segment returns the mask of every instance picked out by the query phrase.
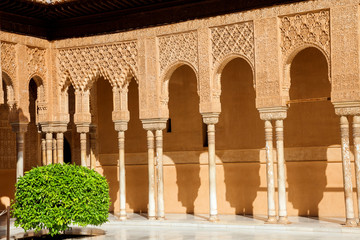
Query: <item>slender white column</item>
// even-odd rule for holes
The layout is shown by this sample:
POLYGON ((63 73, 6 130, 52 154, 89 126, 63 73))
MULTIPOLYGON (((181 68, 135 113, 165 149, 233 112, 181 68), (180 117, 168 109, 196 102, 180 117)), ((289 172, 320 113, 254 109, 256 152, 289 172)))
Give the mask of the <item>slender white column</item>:
POLYGON ((90 132, 90 168, 93 169, 96 167, 96 155, 97 149, 96 151, 97 146, 96 143, 97 145, 96 138, 96 133, 94 132, 90 132))
MULTIPOLYGON (((360 219, 360 116, 353 116, 353 131, 354 151, 355 168, 356 180, 357 196, 358 210, 358 219, 360 219)), ((357 224, 360 224, 360 221, 358 221, 359 223, 357 224)))
POLYGON ((46 152, 47 158, 46 156, 47 161, 47 165, 49 165, 53 163, 52 154, 52 134, 51 132, 47 132, 46 135, 46 152))
POLYGON ((57 142, 55 138, 53 138, 52 143, 53 159, 53 163, 56 163, 54 164, 58 163, 57 156, 57 142))
POLYGON ((284 150, 283 129, 283 119, 279 119, 275 121, 276 131, 276 136, 277 158, 277 164, 278 176, 277 174, 278 182, 278 192, 279 214, 279 221, 277 222, 284 224, 288 223, 286 203, 287 203, 286 198, 286 184, 285 169, 284 150))
POLYGON ((164 208, 164 190, 163 169, 163 141, 162 130, 156 130, 156 151, 157 181, 157 219, 160 220, 164 219, 165 215, 164 208))
POLYGON ((18 132, 16 132, 16 141, 17 155, 16 174, 16 178, 18 182, 18 178, 23 176, 24 174, 24 160, 23 156, 24 152, 24 137, 25 133, 20 131, 18 132))
POLYGON ((265 122, 265 130, 266 152, 266 160, 267 182, 267 186, 268 208, 268 216, 267 223, 276 223, 277 221, 276 217, 275 200, 275 193, 274 174, 273 153, 273 129, 271 121, 267 120, 265 122))
POLYGON ((62 132, 58 132, 57 135, 57 162, 62 164, 63 162, 64 164, 63 152, 64 148, 63 150, 63 145, 64 137, 62 132))
POLYGON ((47 159, 46 150, 46 142, 45 138, 42 138, 41 141, 42 158, 42 164, 43 166, 47 165, 47 161, 46 157, 47 159))
POLYGON ((156 208, 155 203, 155 179, 154 158, 154 135, 153 131, 149 130, 147 132, 148 158, 148 184, 149 182, 148 191, 148 217, 151 221, 155 219, 155 212, 156 208))
POLYGON ((217 221, 218 219, 217 203, 216 182, 216 166, 215 145, 215 124, 207 124, 208 144, 208 148, 209 170, 209 194, 210 214, 209 221, 217 221))
POLYGON ((341 115, 340 120, 341 135, 342 155, 343 174, 344 184, 345 202, 346 212, 346 225, 351 226, 355 226, 356 224, 354 212, 353 195, 352 179, 351 168, 350 156, 349 141, 349 125, 347 116, 342 116, 341 115))
POLYGON ((126 213, 126 194, 125 175, 125 132, 123 131, 119 131, 118 133, 118 137, 119 157, 119 180, 120 208, 120 220, 124 220, 127 218, 126 213))
POLYGON ((87 134, 83 132, 81 132, 80 135, 81 158, 81 166, 87 167, 85 166, 87 166, 86 161, 86 156, 87 158, 86 154, 87 138, 87 134))

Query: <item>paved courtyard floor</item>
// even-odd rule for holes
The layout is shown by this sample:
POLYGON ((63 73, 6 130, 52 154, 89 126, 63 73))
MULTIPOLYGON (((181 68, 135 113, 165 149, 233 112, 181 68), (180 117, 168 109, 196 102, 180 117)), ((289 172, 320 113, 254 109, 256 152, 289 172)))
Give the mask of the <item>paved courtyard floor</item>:
MULTIPOLYGON (((149 239, 153 240, 158 239, 164 240, 213 239, 227 239, 258 240, 263 239, 276 240, 289 239, 293 240, 328 239, 335 239, 340 240, 344 239, 351 240, 360 240, 360 227, 346 227, 342 225, 344 219, 330 218, 323 219, 300 217, 290 217, 291 224, 286 225, 270 224, 265 224, 265 216, 248 216, 220 215, 220 221, 214 223, 208 222, 206 215, 172 214, 167 214, 165 221, 148 221, 145 215, 133 214, 129 214, 128 220, 124 221, 119 221, 114 215, 110 215, 109 222, 99 227, 90 227, 85 229, 95 232, 105 232, 105 235, 80 239, 103 240, 113 239, 120 240, 144 240, 149 239)), ((12 226, 11 231, 12 239, 15 239, 23 235, 23 229, 12 226)))

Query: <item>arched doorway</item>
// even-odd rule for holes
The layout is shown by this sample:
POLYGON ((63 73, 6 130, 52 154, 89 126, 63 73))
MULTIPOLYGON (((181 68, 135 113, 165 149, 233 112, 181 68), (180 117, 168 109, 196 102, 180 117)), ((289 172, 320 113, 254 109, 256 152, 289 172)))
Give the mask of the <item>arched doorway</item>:
MULTIPOLYGON (((290 71, 291 86, 289 94, 290 96, 290 107, 288 111, 288 115, 284 122, 284 140, 286 165, 287 169, 288 195, 288 199, 291 204, 289 207, 289 215, 294 214, 309 216, 317 216, 321 215, 321 203, 326 204, 341 206, 343 205, 343 192, 336 192, 327 189, 328 181, 341 182, 341 163, 331 163, 333 157, 327 153, 339 149, 340 139, 339 119, 335 114, 334 108, 330 100, 331 85, 328 76, 328 64, 326 59, 322 52, 315 48, 311 47, 303 50, 296 55, 292 61, 290 71), (338 169, 339 176, 332 175, 328 175, 326 171, 338 169), (323 199, 326 194, 327 198, 323 199)), ((343 211, 334 209, 333 215, 341 215, 343 211)))
POLYGON ((29 100, 29 106, 28 110, 30 119, 28 124, 27 131, 25 134, 25 154, 24 161, 25 171, 29 170, 33 167, 41 165, 41 136, 38 130, 38 109, 39 95, 38 88, 42 83, 41 79, 37 79, 31 78, 28 85, 29 97, 28 102, 29 100))
POLYGON ((71 147, 69 143, 69 142, 65 136, 64 139, 64 163, 71 164, 72 160, 71 155, 71 147))
MULTIPOLYGON (((223 163, 224 179, 225 186, 219 182, 218 189, 225 194, 227 203, 219 203, 219 211, 226 213, 247 214, 254 214, 254 203, 259 191, 260 185, 260 149, 264 147, 264 130, 263 123, 260 119, 259 113, 255 105, 255 94, 253 74, 252 68, 248 62, 241 58, 235 58, 226 64, 221 73, 221 103, 222 110, 219 118, 219 122, 216 126, 216 144, 217 154, 223 163), (231 207, 224 208, 229 205, 231 207)), ((257 212, 261 212, 263 206, 258 206, 257 212)))
POLYGON ((67 130, 64 134, 64 162, 67 163, 74 163, 78 165, 82 164, 81 163, 80 156, 81 155, 80 150, 80 136, 78 132, 77 131, 76 126, 74 122, 75 106, 75 90, 72 84, 70 82, 69 84, 65 90, 64 91, 68 94, 65 94, 67 101, 64 103, 68 105, 67 106, 69 117, 69 122, 67 126, 67 130), (68 144, 68 147, 65 145, 68 144), (70 159, 67 158, 70 157, 70 159))
POLYGON ((199 97, 197 91, 197 78, 193 69, 186 65, 182 65, 173 72, 169 80, 169 101, 168 105, 169 111, 169 116, 167 128, 164 132, 164 165, 165 193, 165 203, 166 211, 173 212, 185 212, 189 213, 200 212, 208 212, 207 208, 201 203, 207 202, 207 198, 201 199, 199 203, 196 203, 199 194, 201 182, 200 175, 203 174, 203 178, 207 178, 207 166, 200 166, 200 155, 205 149, 206 144, 203 132, 207 127, 203 126, 201 114, 199 112, 199 97))

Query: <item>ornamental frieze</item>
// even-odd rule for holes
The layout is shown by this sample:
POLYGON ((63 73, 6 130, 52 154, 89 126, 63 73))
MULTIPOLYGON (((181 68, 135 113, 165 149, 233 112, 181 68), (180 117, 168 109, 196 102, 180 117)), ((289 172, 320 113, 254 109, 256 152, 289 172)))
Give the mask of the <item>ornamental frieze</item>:
POLYGON ((137 61, 138 53, 136 41, 131 41, 127 42, 117 43, 105 45, 63 49, 59 50, 58 59, 60 78, 61 79, 60 86, 64 85, 67 78, 69 77, 76 89, 85 89, 95 77, 102 76, 110 81, 111 85, 122 87, 123 85, 128 83, 127 78, 129 74, 137 80, 137 61))

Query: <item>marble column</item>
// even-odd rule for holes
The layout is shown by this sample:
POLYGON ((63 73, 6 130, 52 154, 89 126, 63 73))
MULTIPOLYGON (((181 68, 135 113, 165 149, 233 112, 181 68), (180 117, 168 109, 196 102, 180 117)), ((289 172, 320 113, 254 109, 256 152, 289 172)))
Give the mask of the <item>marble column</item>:
POLYGON ((118 133, 118 137, 119 157, 119 185, 120 213, 120 220, 124 220, 127 218, 126 213, 126 191, 125 186, 126 188, 125 181, 125 132, 123 131, 119 131, 118 133))
POLYGON ((360 226, 360 116, 355 115, 354 117, 353 115, 353 132, 354 152, 355 170, 356 180, 357 195, 358 213, 358 223, 360 226))
POLYGON ((278 222, 284 224, 288 224, 287 211, 286 203, 287 205, 286 190, 286 183, 285 170, 284 147, 284 139, 283 120, 278 118, 275 122, 276 141, 277 155, 277 167, 278 173, 277 171, 278 189, 279 218, 278 222))
POLYGON ((350 226, 354 226, 357 224, 355 218, 354 212, 353 193, 352 180, 351 165, 350 158, 349 135, 349 124, 347 116, 342 115, 340 118, 341 140, 342 163, 343 169, 344 191, 345 197, 346 219, 346 225, 350 226))
POLYGON ((216 176, 216 166, 215 143, 215 125, 218 121, 219 113, 203 113, 203 122, 208 125, 207 126, 208 144, 209 178, 209 206, 210 210, 209 217, 209 221, 218 221, 217 199, 216 176))
POLYGON ((24 140, 25 132, 19 131, 17 132, 16 133, 16 143, 17 155, 16 172, 16 176, 17 182, 20 176, 21 178, 24 174, 24 140))
POLYGON ((52 154, 52 141, 53 139, 52 134, 53 136, 52 132, 47 132, 46 135, 46 153, 47 165, 49 165, 53 163, 52 154))
POLYGON ((58 163, 57 156, 57 142, 55 138, 53 138, 52 143, 53 158, 53 162, 54 164, 58 163))
POLYGON ((47 161, 46 148, 46 140, 43 136, 41 139, 41 144, 42 160, 42 164, 43 166, 47 165, 47 161))
POLYGON ((265 139, 266 143, 265 147, 266 149, 266 164, 267 180, 267 184, 268 216, 267 223, 276 223, 277 221, 276 217, 275 198, 275 178, 274 173, 273 152, 273 129, 272 124, 270 120, 265 120, 265 139))
POLYGON ((95 169, 96 167, 96 163, 97 147, 96 130, 92 129, 89 134, 90 142, 90 167, 91 169, 95 169))
POLYGON ((155 210, 156 212, 155 199, 155 178, 154 157, 154 135, 153 131, 149 130, 147 130, 147 136, 148 156, 148 179, 149 177, 148 184, 149 184, 148 189, 148 219, 151 220, 155 220, 156 218, 155 214, 156 216, 155 210))
POLYGON ((156 165, 157 175, 156 173, 157 179, 157 219, 160 220, 164 219, 165 215, 164 208, 164 189, 163 168, 163 141, 162 130, 157 129, 155 134, 156 140, 156 165))
POLYGON ((216 178, 216 166, 215 145, 215 124, 208 124, 207 126, 208 142, 208 148, 209 170, 209 195, 210 213, 209 220, 212 221, 218 221, 217 200, 216 178))
POLYGON ((85 132, 81 132, 80 135, 80 140, 81 156, 81 166, 87 167, 86 158, 87 160, 87 133, 85 132))
POLYGON ((56 135, 57 141, 56 139, 57 145, 57 162, 62 164, 64 163, 64 159, 63 155, 64 149, 63 142, 64 144, 64 137, 62 132, 58 132, 56 135))

